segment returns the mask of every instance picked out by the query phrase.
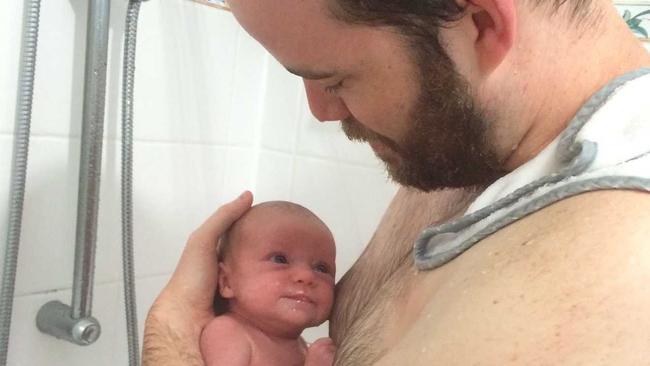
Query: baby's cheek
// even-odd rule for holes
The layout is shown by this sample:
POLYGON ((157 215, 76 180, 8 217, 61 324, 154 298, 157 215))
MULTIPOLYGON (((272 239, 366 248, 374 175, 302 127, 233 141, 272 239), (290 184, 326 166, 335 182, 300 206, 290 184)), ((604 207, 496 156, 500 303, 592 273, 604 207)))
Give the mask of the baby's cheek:
POLYGON ((255 298, 259 298, 263 296, 268 297, 275 297, 281 295, 283 291, 282 291, 286 286, 281 279, 273 278, 268 278, 263 281, 258 281, 250 291, 251 295, 255 298))
POLYGON ((333 284, 330 283, 323 286, 322 287, 323 291, 321 296, 322 300, 322 304, 325 309, 324 309, 328 314, 329 316, 329 311, 330 311, 334 301, 334 288, 333 284))

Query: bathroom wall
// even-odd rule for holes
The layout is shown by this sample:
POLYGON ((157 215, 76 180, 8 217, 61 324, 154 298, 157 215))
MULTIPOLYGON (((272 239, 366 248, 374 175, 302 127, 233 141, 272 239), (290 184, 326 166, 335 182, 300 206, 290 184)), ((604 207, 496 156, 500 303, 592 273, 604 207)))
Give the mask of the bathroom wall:
MULTIPOLYGON (((343 137, 337 124, 320 124, 310 117, 300 79, 288 74, 237 26, 230 14, 184 0, 148 1, 141 6, 135 97, 135 171, 134 182, 136 282, 140 330, 148 308, 173 269, 188 234, 219 205, 249 188, 259 201, 278 199, 292 200, 311 208, 331 226, 338 244, 339 277, 351 265, 369 239, 396 188, 388 182, 383 168, 366 146, 350 143, 343 137)), ((83 348, 40 334, 34 324, 36 313, 43 304, 55 298, 69 304, 74 247, 87 2, 81 0, 42 3, 33 121, 24 215, 9 356, 9 366, 125 365, 127 361, 121 280, 120 205, 120 104, 121 54, 126 1, 112 1, 105 135, 93 314, 102 324, 103 334, 95 344, 83 348)), ((0 13, 0 139, 0 234, 3 251, 6 234, 9 181, 22 9, 21 2, 7 2, 0 13)), ((307 332, 310 339, 326 333, 324 328, 307 332)))

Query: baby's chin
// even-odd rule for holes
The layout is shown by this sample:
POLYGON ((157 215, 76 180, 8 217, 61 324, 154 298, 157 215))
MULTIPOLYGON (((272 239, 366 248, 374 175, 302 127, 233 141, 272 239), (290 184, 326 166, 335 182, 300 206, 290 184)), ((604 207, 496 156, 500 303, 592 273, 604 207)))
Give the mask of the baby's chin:
POLYGON ((298 301, 288 300, 281 304, 279 318, 283 319, 288 326, 300 332, 307 328, 319 326, 327 320, 327 315, 321 309, 321 307, 311 303, 306 303, 298 301))

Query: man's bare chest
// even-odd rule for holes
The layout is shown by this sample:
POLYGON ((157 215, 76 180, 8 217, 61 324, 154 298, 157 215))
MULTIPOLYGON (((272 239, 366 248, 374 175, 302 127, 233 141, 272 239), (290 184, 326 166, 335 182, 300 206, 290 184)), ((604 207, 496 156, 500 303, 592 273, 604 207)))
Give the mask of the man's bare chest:
POLYGON ((332 324, 332 328, 336 330, 334 336, 339 347, 336 364, 340 366, 354 365, 359 366, 371 365, 380 359, 396 344, 403 335, 422 314, 423 308, 432 297, 444 277, 444 271, 422 273, 415 270, 410 261, 397 269, 372 291, 357 291, 357 284, 351 283, 347 287, 344 283, 339 291, 341 298, 347 298, 346 304, 356 304, 343 316, 334 316, 341 322, 332 324))
MULTIPOLYGON (((512 263, 523 257, 529 242, 524 235, 511 234, 492 237, 480 243, 453 261, 435 270, 423 272, 417 271, 410 261, 406 261, 382 281, 372 284, 371 276, 364 280, 360 274, 349 282, 342 283, 339 290, 341 303, 337 308, 340 313, 334 315, 332 327, 335 340, 339 346, 336 366, 367 366, 381 364, 393 365, 385 359, 391 359, 404 348, 425 352, 435 349, 442 353, 450 341, 459 346, 466 340, 476 341, 475 332, 492 323, 499 324, 514 308, 509 305, 513 300, 526 293, 525 278, 544 272, 543 268, 533 272, 514 270, 512 263), (418 348, 413 345, 426 338, 425 346, 418 348), (493 313, 483 318, 486 311, 493 313), (369 287, 366 291, 359 289, 369 287), (420 334, 422 338, 413 335, 420 334)), ((525 327, 525 321, 520 324, 511 324, 513 328, 525 327)))
POLYGON ((445 269, 428 272, 418 272, 413 265, 412 252, 413 242, 423 228, 434 222, 445 221, 463 211, 469 196, 455 192, 439 192, 427 195, 410 191, 400 191, 391 205, 366 250, 354 266, 337 285, 337 300, 330 324, 331 335, 339 348, 337 355, 337 365, 351 365, 360 366, 373 364, 388 350, 421 314, 422 309, 428 299, 432 297, 445 275, 445 269))

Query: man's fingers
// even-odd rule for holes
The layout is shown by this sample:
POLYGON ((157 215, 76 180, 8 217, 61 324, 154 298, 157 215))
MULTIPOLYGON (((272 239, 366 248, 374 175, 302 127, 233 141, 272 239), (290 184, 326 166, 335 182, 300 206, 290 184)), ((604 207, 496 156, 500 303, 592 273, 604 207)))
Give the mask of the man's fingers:
POLYGON ((190 236, 173 275, 167 287, 172 287, 176 296, 182 296, 188 301, 196 306, 210 308, 217 285, 217 279, 218 267, 216 247, 220 236, 226 232, 230 226, 246 212, 251 206, 253 198, 251 193, 247 191, 236 199, 222 206, 214 213, 190 236))
POLYGON ((206 250, 211 251, 215 250, 219 237, 225 233, 235 221, 239 219, 252 205, 253 197, 251 192, 245 191, 236 199, 222 206, 209 217, 198 229, 193 232, 188 241, 188 246, 196 244, 198 250, 206 250))
POLYGON ((312 343, 309 347, 307 351, 305 366, 332 366, 334 362, 334 358, 336 350, 336 347, 334 343, 331 338, 321 338, 312 343))
POLYGON ((336 348, 334 343, 332 339, 328 337, 324 337, 318 339, 310 345, 310 348, 317 348, 334 349, 336 348))

